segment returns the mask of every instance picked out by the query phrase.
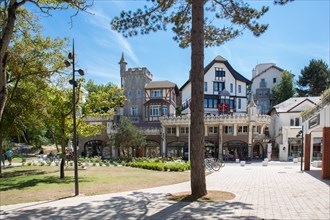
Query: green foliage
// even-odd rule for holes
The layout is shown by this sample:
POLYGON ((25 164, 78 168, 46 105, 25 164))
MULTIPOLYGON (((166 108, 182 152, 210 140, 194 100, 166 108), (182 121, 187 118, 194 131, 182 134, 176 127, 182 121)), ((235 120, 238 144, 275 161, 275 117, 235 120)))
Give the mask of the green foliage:
MULTIPOLYGON (((144 35, 161 30, 166 30, 167 26, 171 26, 174 33, 173 39, 179 43, 180 47, 185 48, 189 46, 191 42, 192 12, 192 5, 191 1, 181 1, 177 0, 169 1, 159 0, 161 1, 148 1, 150 4, 144 6, 143 9, 138 9, 134 12, 130 11, 122 11, 119 16, 115 17, 111 22, 112 28, 127 37, 135 36, 139 34, 144 35)), ((205 18, 204 23, 204 38, 206 47, 214 46, 218 46, 231 39, 235 38, 243 33, 244 30, 249 30, 257 37, 266 30, 268 25, 258 23, 257 21, 268 11, 268 7, 261 7, 260 10, 250 7, 248 3, 235 0, 214 1, 206 0, 204 4, 205 11, 209 13, 211 18, 205 18), (221 28, 213 24, 224 24, 221 28)))
POLYGON ((145 135, 142 130, 141 130, 137 127, 133 125, 129 119, 125 117, 121 117, 119 123, 117 127, 117 131, 114 136, 114 138, 115 146, 120 149, 121 156, 133 156, 129 154, 128 148, 135 147, 137 148, 145 146, 146 142, 145 137, 145 135))
POLYGON ((110 166, 110 162, 108 160, 106 163, 106 166, 110 167, 108 166, 110 166))
POLYGON ((297 82, 298 87, 297 92, 298 90, 298 95, 303 97, 308 96, 320 96, 324 90, 330 88, 330 69, 326 63, 322 60, 316 60, 312 59, 309 64, 308 66, 304 67, 301 71, 301 76, 299 76, 299 78, 297 82))
POLYGON ((281 80, 279 84, 277 86, 273 87, 272 92, 274 97, 275 103, 276 104, 280 103, 294 96, 295 95, 295 91, 293 83, 294 83, 294 78, 293 74, 287 71, 283 71, 283 72, 281 75, 281 80))
POLYGON ((190 163, 180 162, 157 162, 150 160, 152 161, 140 161, 130 162, 129 161, 128 166, 145 169, 161 171, 169 171, 180 172, 191 169, 190 168, 190 163))

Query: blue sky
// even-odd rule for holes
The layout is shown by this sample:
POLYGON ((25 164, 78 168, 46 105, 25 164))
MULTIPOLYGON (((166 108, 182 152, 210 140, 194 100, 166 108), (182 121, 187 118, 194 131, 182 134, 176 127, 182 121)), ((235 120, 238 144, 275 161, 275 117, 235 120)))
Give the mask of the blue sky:
MULTIPOLYGON (((93 8, 88 11, 94 14, 82 13, 73 18, 73 27, 69 24, 70 16, 75 12, 71 11, 54 12, 52 17, 46 17, 40 13, 35 13, 41 17, 41 22, 45 36, 74 38, 77 64, 77 68, 83 68, 86 72, 86 79, 93 79, 97 84, 111 82, 120 85, 119 62, 123 51, 129 68, 138 67, 147 67, 153 75, 153 80, 168 80, 177 84, 179 88, 188 80, 190 66, 190 48, 184 49, 179 48, 178 44, 172 40, 173 34, 170 29, 166 32, 158 32, 132 38, 125 38, 111 29, 110 24, 111 19, 123 10, 131 9, 144 6, 145 1, 95 0, 93 8)), ((257 38, 247 31, 241 36, 228 42, 221 46, 205 49, 205 66, 219 54, 227 59, 234 69, 247 78, 251 79, 253 67, 261 63, 275 63, 279 67, 290 71, 297 77, 303 67, 308 65, 311 59, 323 59, 329 66, 330 19, 329 15, 330 7, 330 0, 297 0, 284 6, 274 6, 272 0, 249 0, 249 4, 258 7, 265 5, 270 7, 269 12, 259 21, 269 24, 268 30, 264 34, 257 38)))

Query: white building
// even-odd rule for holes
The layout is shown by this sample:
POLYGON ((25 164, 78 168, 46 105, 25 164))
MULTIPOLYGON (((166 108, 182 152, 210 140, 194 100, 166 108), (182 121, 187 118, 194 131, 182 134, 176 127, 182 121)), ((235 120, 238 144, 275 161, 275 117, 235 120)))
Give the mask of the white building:
POLYGON ((254 95, 254 100, 258 107, 258 112, 261 114, 265 114, 270 110, 273 105, 273 98, 272 91, 273 87, 277 86, 281 80, 281 75, 283 71, 284 70, 278 67, 273 63, 265 63, 263 64, 258 64, 252 71, 252 78, 251 91, 254 95))
MULTIPOLYGON (((251 82, 240 74, 231 66, 227 60, 220 56, 218 56, 213 60, 205 67, 204 72, 204 110, 205 114, 217 115, 222 114, 242 114, 246 113, 247 105, 247 85, 251 83, 251 82)), ((191 83, 189 79, 180 89, 181 93, 183 110, 183 114, 189 113, 189 106, 191 98, 191 83)))
MULTIPOLYGON (((302 144, 302 138, 297 136, 302 129, 302 122, 301 113, 306 109, 312 108, 317 105, 320 101, 320 97, 295 97, 287 100, 273 107, 269 112, 271 116, 271 124, 269 129, 269 133, 273 143, 274 149, 278 149, 279 160, 283 161, 292 160, 293 158, 297 158, 301 156, 302 144)), ((273 152, 273 156, 275 154, 278 152, 273 152)))

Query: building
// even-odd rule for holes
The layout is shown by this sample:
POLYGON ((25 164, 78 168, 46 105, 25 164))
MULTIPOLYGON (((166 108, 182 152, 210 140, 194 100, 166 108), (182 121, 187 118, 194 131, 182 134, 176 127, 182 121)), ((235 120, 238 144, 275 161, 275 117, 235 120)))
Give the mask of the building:
POLYGON ((320 101, 320 97, 294 97, 276 105, 267 113, 271 116, 271 125, 269 128, 269 132, 273 146, 273 155, 274 157, 278 156, 278 159, 282 161, 292 160, 295 158, 300 158, 302 151, 302 139, 299 137, 297 137, 298 133, 302 130, 302 122, 301 113, 306 109, 314 107, 320 101))
POLYGON ((304 143, 304 170, 310 170, 310 165, 312 161, 313 166, 322 167, 322 178, 326 179, 330 179, 330 88, 323 93, 323 94, 319 103, 314 107, 303 112, 302 116, 303 126, 301 138, 304 143))
POLYGON ((127 63, 124 58, 124 53, 122 53, 121 59, 119 63, 120 67, 121 86, 124 90, 124 94, 127 99, 126 103, 124 104, 123 111, 123 115, 130 118, 133 123, 138 123, 144 121, 145 111, 144 105, 145 99, 145 91, 144 91, 146 84, 152 81, 153 76, 150 72, 146 67, 140 68, 127 68, 127 63))
MULTIPOLYGON (((225 58, 218 56, 205 67, 204 72, 204 112, 211 115, 228 114, 233 114, 233 115, 246 113, 247 105, 247 87, 251 82, 236 71, 225 58)), ((191 83, 189 79, 180 89, 181 96, 182 100, 182 113, 185 114, 189 113, 189 106, 191 99, 191 83)))
POLYGON ((281 75, 284 69, 279 68, 273 63, 265 63, 259 64, 252 70, 252 78, 251 91, 254 95, 254 100, 258 107, 259 114, 266 114, 271 109, 274 104, 274 98, 273 100, 272 90, 281 80, 281 75))
MULTIPOLYGON (((266 115, 258 115, 256 106, 252 99, 248 107, 248 114, 222 115, 204 115, 205 129, 205 152, 215 157, 223 158, 226 160, 234 160, 238 159, 242 160, 263 159, 267 157, 267 151, 269 142, 269 138, 267 134, 270 121, 270 116, 266 115)), ((190 114, 180 116, 174 117, 163 117, 160 119, 162 127, 162 152, 164 152, 166 157, 181 157, 189 161, 190 141, 190 114)))

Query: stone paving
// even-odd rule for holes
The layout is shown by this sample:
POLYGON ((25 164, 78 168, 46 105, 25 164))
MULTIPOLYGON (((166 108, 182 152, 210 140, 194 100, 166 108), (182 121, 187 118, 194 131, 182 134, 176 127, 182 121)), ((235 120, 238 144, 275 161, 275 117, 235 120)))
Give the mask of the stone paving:
POLYGON ((142 190, 93 196, 81 196, 53 201, 48 201, 36 203, 29 203, 5 206, 0 207, 1 219, 294 219, 312 220, 317 219, 330 219, 330 180, 321 180, 321 169, 314 168, 310 171, 300 172, 300 164, 277 162, 269 162, 269 166, 264 166, 260 163, 254 163, 241 166, 235 163, 228 164, 219 171, 206 176, 208 190, 220 190, 234 193, 236 198, 222 202, 177 202, 166 200, 166 195, 170 193, 190 191, 190 182, 142 190))

